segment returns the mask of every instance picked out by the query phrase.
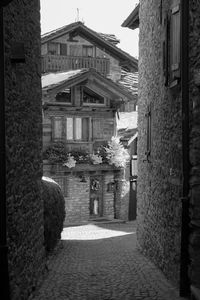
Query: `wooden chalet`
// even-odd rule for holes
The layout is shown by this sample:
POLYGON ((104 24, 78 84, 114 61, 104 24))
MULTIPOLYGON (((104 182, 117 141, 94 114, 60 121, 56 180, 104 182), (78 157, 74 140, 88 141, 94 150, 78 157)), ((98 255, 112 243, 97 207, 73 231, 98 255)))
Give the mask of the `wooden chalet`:
MULTIPOLYGON (((65 148, 69 153, 85 151, 91 154, 108 141, 116 134, 116 114, 122 104, 128 102, 132 98, 132 94, 126 89, 119 84, 103 76, 94 69, 78 69, 76 70, 44 74, 42 77, 43 101, 43 143, 44 151, 51 145, 62 142, 65 148)), ((120 217, 120 197, 114 189, 115 182, 120 182, 120 169, 107 164, 95 164, 81 163, 71 168, 58 164, 50 162, 44 162, 44 175, 51 177, 59 183, 63 189, 66 201, 66 223, 74 223, 82 221, 86 221, 91 217, 104 217, 109 218, 120 217), (98 202, 98 208, 94 205, 98 202)))
POLYGON ((113 35, 98 33, 90 29, 81 22, 76 22, 42 35, 41 42, 42 72, 44 73, 48 72, 65 71, 87 68, 94 68, 105 77, 108 77, 115 81, 119 80, 121 76, 121 69, 123 68, 130 72, 136 72, 138 68, 138 61, 133 57, 116 46, 119 40, 113 35))

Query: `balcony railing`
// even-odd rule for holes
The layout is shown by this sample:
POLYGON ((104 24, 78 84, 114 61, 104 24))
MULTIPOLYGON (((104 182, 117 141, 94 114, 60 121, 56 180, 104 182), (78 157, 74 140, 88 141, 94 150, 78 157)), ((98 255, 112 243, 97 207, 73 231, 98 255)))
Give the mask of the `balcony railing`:
POLYGON ((84 68, 94 68, 104 76, 108 75, 109 74, 110 68, 110 63, 109 59, 103 58, 83 57, 68 56, 54 55, 46 55, 42 56, 42 73, 49 72, 63 71, 79 69, 84 68))

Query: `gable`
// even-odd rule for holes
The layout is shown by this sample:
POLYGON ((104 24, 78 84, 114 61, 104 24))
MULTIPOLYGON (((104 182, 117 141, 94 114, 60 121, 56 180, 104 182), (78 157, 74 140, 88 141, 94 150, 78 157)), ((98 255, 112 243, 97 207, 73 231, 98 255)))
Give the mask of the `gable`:
POLYGON ((43 35, 42 38, 42 44, 45 44, 46 42, 54 40, 64 36, 64 35, 68 34, 69 36, 69 40, 76 40, 76 37, 79 36, 90 42, 92 44, 99 48, 101 50, 110 55, 116 59, 120 61, 121 64, 126 63, 128 62, 131 67, 136 70, 138 69, 138 60, 133 57, 113 44, 103 38, 101 34, 99 34, 96 32, 87 27, 82 23, 80 22, 76 22, 52 32, 48 34, 43 35))
POLYGON ((127 101, 132 99, 132 94, 130 93, 119 85, 111 80, 106 78, 102 76, 93 69, 80 69, 82 70, 77 70, 65 72, 62 72, 46 74, 42 76, 42 85, 43 91, 47 91, 49 93, 57 93, 64 89, 73 87, 79 85, 86 86, 93 91, 110 98, 111 99, 117 99, 115 100, 123 99, 127 101))

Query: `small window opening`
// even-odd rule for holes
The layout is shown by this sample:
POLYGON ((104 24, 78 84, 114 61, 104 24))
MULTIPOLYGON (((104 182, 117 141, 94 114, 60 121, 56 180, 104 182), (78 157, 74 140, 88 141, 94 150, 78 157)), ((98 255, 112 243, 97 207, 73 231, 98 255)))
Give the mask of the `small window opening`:
POLYGON ((67 89, 66 89, 58 93, 57 93, 56 97, 56 101, 59 102, 71 103, 71 89, 69 88, 67 89))

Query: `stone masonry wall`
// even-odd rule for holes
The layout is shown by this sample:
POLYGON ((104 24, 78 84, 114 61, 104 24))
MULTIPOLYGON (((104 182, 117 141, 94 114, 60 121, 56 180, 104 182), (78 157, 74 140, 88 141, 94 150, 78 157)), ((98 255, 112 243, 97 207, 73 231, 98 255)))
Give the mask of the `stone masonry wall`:
POLYGON ((103 197, 104 201, 103 212, 103 216, 113 219, 114 217, 114 195, 113 191, 108 191, 107 189, 107 185, 112 182, 114 182, 114 175, 112 172, 111 174, 107 173, 104 175, 103 186, 103 197))
MULTIPOLYGON (((139 48, 139 69, 138 114, 138 178, 137 201, 137 218, 138 222, 137 235, 138 243, 143 252, 163 271, 165 275, 177 285, 179 282, 179 275, 181 240, 181 203, 180 198, 181 194, 182 182, 181 159, 182 159, 181 128, 181 101, 179 87, 175 89, 166 88, 164 84, 162 42, 163 30, 163 26, 160 19, 161 14, 160 9, 160 1, 156 0, 140 0, 140 25, 139 48), (146 115, 149 105, 151 108, 151 152, 148 163, 145 153, 147 150, 147 119, 146 115)), ((172 1, 163 1, 162 16, 168 10, 172 1)))
POLYGON ((189 245, 190 253, 190 258, 191 262, 190 271, 190 275, 191 283, 193 287, 198 288, 198 293, 200 297, 200 258, 199 254, 200 248, 200 133, 200 64, 200 45, 199 41, 200 35, 200 0, 194 1, 189 1, 189 44, 189 78, 190 88, 189 92, 190 106, 190 158, 191 167, 190 186, 190 210, 191 226, 190 247, 189 245))
POLYGON ((80 178, 76 176, 72 175, 68 175, 67 178, 67 186, 68 192, 67 190, 68 195, 65 199, 65 208, 66 214, 65 221, 65 225, 72 223, 78 223, 83 221, 87 221, 89 218, 89 203, 90 187, 90 183, 89 176, 85 176, 86 182, 81 182, 80 178))
POLYGON ((6 189, 8 220, 8 245, 9 269, 11 296, 12 300, 19 300, 28 299, 29 294, 35 289, 37 283, 41 276, 44 269, 43 222, 43 202, 41 198, 41 192, 42 160, 41 156, 42 144, 42 119, 41 96, 40 65, 40 9, 39 0, 13 0, 4 10, 5 44, 5 82, 6 112, 6 162, 7 166, 6 175, 7 184, 6 189), (11 63, 12 52, 16 54, 16 48, 18 42, 24 44, 25 59, 25 63, 11 63))

